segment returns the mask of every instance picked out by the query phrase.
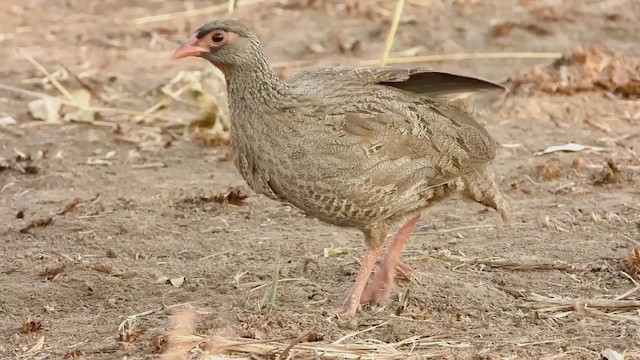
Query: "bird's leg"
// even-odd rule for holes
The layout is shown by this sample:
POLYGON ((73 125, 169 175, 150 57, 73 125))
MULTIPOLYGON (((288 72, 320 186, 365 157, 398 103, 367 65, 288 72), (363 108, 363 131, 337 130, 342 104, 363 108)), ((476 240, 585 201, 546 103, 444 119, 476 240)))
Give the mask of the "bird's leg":
POLYGON ((353 286, 345 302, 342 307, 332 310, 332 313, 338 316, 351 316, 355 315, 360 306, 360 300, 366 284, 375 265, 382 252, 383 246, 376 248, 367 250, 362 262, 361 266, 353 286))
POLYGON ((420 216, 416 216, 407 222, 398 232, 393 239, 388 251, 379 270, 376 273, 372 282, 365 288, 360 301, 362 303, 372 301, 372 300, 381 303, 389 299, 393 290, 397 268, 401 269, 402 271, 411 270, 409 266, 402 262, 400 258, 404 245, 407 239, 413 231, 420 216))
POLYGON ((331 310, 334 315, 347 317, 355 315, 360 307, 361 297, 373 269, 381 254, 384 247, 384 241, 386 237, 386 230, 384 225, 378 225, 362 230, 365 237, 365 243, 367 250, 361 264, 360 268, 353 286, 343 306, 339 308, 331 310))

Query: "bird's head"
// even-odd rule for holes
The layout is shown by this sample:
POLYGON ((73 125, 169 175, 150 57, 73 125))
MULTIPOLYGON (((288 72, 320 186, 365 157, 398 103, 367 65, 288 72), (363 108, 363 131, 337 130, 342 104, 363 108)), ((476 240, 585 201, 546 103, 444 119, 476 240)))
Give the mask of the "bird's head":
POLYGON ((232 67, 237 66, 247 65, 256 60, 256 51, 260 50, 259 42, 256 36, 252 33, 250 29, 240 22, 233 20, 220 20, 208 23, 202 26, 186 41, 177 48, 173 55, 173 59, 179 59, 189 57, 200 57, 207 60, 220 69, 223 73, 227 74, 232 67))

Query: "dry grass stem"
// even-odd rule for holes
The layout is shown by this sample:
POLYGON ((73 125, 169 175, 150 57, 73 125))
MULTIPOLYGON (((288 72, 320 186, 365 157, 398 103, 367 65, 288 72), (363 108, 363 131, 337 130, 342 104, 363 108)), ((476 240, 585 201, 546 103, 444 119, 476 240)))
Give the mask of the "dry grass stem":
POLYGON ((470 257, 459 255, 455 255, 447 250, 439 251, 437 255, 448 259, 457 261, 464 264, 479 265, 483 265, 492 268, 499 268, 514 271, 542 271, 555 270, 567 272, 573 272, 584 271, 582 269, 572 265, 560 263, 529 263, 505 259, 495 258, 488 258, 470 257))
POLYGON ((540 295, 532 292, 527 299, 535 303, 531 307, 538 308, 544 308, 551 304, 569 310, 579 305, 591 308, 614 310, 635 310, 640 309, 640 300, 621 300, 599 299, 586 299, 564 298, 552 298, 540 295))
POLYGON ((289 353, 293 347, 305 341, 305 340, 311 333, 315 329, 313 326, 312 328, 299 335, 299 336, 290 343, 290 345, 285 348, 281 353, 279 357, 281 359, 287 359, 289 354, 289 353))
MULTIPOLYGON (((219 4, 201 8, 174 12, 150 16, 140 17, 132 19, 131 22, 136 25, 140 25, 144 24, 174 20, 180 18, 184 18, 207 15, 229 11, 230 5, 228 1, 227 3, 219 4)), ((241 1, 236 1, 233 8, 256 4, 267 1, 268 0, 243 0, 241 1)))
POLYGON ((279 250, 276 256, 276 261, 269 290, 265 295, 265 300, 263 300, 264 307, 269 311, 271 311, 275 308, 277 292, 279 282, 280 264, 280 255, 279 250))
POLYGON ((340 338, 332 343, 334 345, 340 344, 341 343, 345 340, 363 333, 367 332, 386 325, 391 321, 389 320, 386 321, 379 324, 359 331, 348 334, 340 338))
POLYGON ((397 30, 402 14, 405 2, 404 0, 398 0, 396 7, 394 17, 390 29, 389 29, 385 43, 385 47, 382 55, 381 62, 381 66, 385 66, 394 43, 395 37, 397 30))
POLYGON ((35 66, 37 70, 41 72, 65 97, 70 101, 74 103, 77 102, 73 95, 69 92, 58 82, 56 78, 49 73, 37 60, 22 50, 20 49, 19 53, 33 65, 35 66))
MULTIPOLYGON (((46 94, 28 90, 4 84, 0 84, 0 89, 28 96, 39 98, 51 98, 59 100, 62 104, 75 107, 82 110, 104 113, 108 113, 125 115, 140 116, 145 116, 144 112, 133 110, 105 107, 99 107, 85 106, 78 104, 73 101, 70 101, 46 94)), ((159 115, 154 115, 153 118, 171 121, 175 121, 175 118, 166 117, 159 115)))
MULTIPOLYGON (((418 56, 398 57, 387 58, 386 65, 435 62, 446 61, 474 60, 499 59, 558 59, 562 57, 562 53, 550 52, 492 52, 488 53, 462 53, 442 54, 418 56)), ((276 62, 271 65, 275 69, 303 67, 312 65, 316 62, 313 60, 302 60, 298 61, 276 62)), ((362 60, 357 63, 360 66, 374 66, 380 64, 380 59, 369 59, 367 60, 362 60)))

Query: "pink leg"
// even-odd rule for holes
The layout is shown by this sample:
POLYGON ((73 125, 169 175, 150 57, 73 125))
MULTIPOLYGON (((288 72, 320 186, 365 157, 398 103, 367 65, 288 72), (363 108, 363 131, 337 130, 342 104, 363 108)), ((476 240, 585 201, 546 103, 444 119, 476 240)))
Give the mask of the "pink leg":
POLYGON ((400 260, 400 256, 407 239, 413 231, 420 217, 416 216, 405 224, 398 232, 394 238, 380 268, 376 273, 372 282, 364 289, 360 302, 362 303, 374 300, 378 303, 382 303, 389 299, 393 290, 397 270, 412 272, 411 268, 400 260), (378 293, 382 291, 381 295, 378 293))
POLYGON ((364 257, 359 271, 353 286, 343 306, 331 311, 334 314, 338 316, 351 316, 355 315, 360 306, 360 300, 366 284, 375 264, 380 256, 383 247, 375 249, 371 249, 367 251, 364 257))

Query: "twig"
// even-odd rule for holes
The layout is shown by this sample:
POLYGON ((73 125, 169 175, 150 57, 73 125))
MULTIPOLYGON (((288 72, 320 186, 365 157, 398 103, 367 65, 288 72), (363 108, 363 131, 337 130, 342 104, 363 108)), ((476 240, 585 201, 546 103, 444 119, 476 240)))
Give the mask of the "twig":
POLYGON ((495 228, 496 226, 497 225, 489 224, 484 224, 480 225, 475 225, 465 226, 447 229, 438 230, 437 232, 440 233, 446 233, 455 232, 463 230, 468 230, 486 228, 495 228))
POLYGON ((272 277, 271 286, 267 294, 267 298, 266 307, 269 312, 275 307, 277 291, 279 282, 280 262, 280 254, 279 249, 276 258, 276 262, 272 277))
MULTIPOLYGON (((256 284, 255 282, 252 283, 250 283, 240 284, 241 287, 256 286, 249 291, 249 292, 253 292, 263 288, 271 284, 273 282, 261 282, 263 283, 258 282, 259 285, 255 286, 256 284)), ((279 279, 278 282, 284 282, 301 281, 305 281, 310 282, 308 279, 304 278, 286 278, 284 279, 279 279)))
POLYGON ((95 346, 91 346, 79 347, 78 349, 82 352, 86 354, 108 353, 112 353, 117 351, 122 347, 117 343, 109 343, 111 344, 107 344, 95 346))
POLYGON ((19 51, 20 55, 21 55, 36 67, 69 101, 74 102, 75 104, 76 100, 57 80, 34 58, 25 52, 21 48, 19 51))
POLYGON ((42 218, 33 220, 30 222, 24 227, 20 229, 20 233, 28 233, 31 229, 39 227, 46 227, 52 224, 54 219, 52 218, 54 217, 45 217, 47 218, 42 218))
POLYGON ((636 292, 640 290, 640 286, 637 286, 632 289, 620 295, 615 297, 614 300, 619 301, 617 300, 621 300, 636 292))
POLYGON ((446 251, 441 251, 436 254, 448 259, 458 261, 464 264, 477 264, 487 266, 487 267, 498 268, 515 271, 539 271, 556 270, 568 272, 577 272, 583 270, 568 264, 546 263, 529 263, 521 262, 505 259, 469 257, 458 255, 454 255, 445 250, 446 251))
POLYGON ((228 0, 228 16, 230 17, 232 14, 235 8, 235 5, 236 1, 234 0, 228 0))
POLYGON ((640 301, 636 300, 619 300, 597 299, 584 299, 562 298, 550 298, 535 293, 531 293, 528 299, 535 302, 557 305, 560 307, 570 309, 576 307, 578 304, 584 307, 604 309, 631 310, 640 309, 640 301))
POLYGON ((385 47, 382 56, 381 62, 381 66, 385 66, 389 57, 389 55, 393 46, 395 37, 397 30, 401 17, 403 11, 405 0, 398 0, 395 11, 394 17, 385 42, 385 47))
MULTIPOLYGON (((550 52, 504 52, 502 53, 462 53, 442 54, 406 57, 396 57, 387 59, 386 65, 398 64, 419 63, 423 63, 443 61, 454 61, 476 59, 557 59, 562 57, 562 53, 550 52)), ((299 61, 293 61, 272 63, 272 67, 276 69, 287 68, 294 68, 312 65, 316 62, 313 60, 303 60, 299 61)), ((381 64, 379 59, 370 59, 357 62, 359 66, 372 66, 381 64)))
POLYGON ((81 203, 81 199, 79 198, 74 198, 71 202, 67 204, 64 208, 59 211, 58 211, 56 215, 62 216, 73 210, 81 203))
POLYGON ((105 97, 94 88, 84 81, 81 77, 66 66, 66 65, 62 64, 62 65, 66 71, 74 77, 74 78, 81 86, 95 97, 103 101, 106 101, 105 97))
POLYGON ((172 308, 188 305, 199 302, 200 301, 193 301, 189 302, 182 303, 166 306, 164 305, 158 308, 131 315, 121 322, 118 328, 118 331, 122 331, 125 328, 126 324, 134 320, 139 317, 141 317, 168 310, 172 308))
POLYGON ((289 344, 280 354, 279 359, 287 359, 289 353, 294 346, 303 342, 311 332, 315 330, 315 326, 300 335, 289 344))
MULTIPOLYGON (((229 4, 227 3, 215 5, 202 8, 194 9, 162 14, 135 18, 130 21, 134 24, 139 25, 172 20, 180 18, 184 18, 205 15, 222 12, 229 9, 229 4)), ((244 0, 242 1, 237 1, 237 7, 256 4, 267 0, 244 0)))
POLYGON ((352 333, 346 335, 331 343, 332 345, 336 345, 341 343, 342 342, 347 339, 363 333, 368 332, 375 329, 379 327, 381 327, 389 323, 391 321, 389 320, 377 325, 352 333))

